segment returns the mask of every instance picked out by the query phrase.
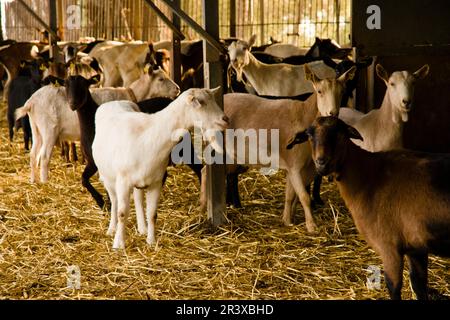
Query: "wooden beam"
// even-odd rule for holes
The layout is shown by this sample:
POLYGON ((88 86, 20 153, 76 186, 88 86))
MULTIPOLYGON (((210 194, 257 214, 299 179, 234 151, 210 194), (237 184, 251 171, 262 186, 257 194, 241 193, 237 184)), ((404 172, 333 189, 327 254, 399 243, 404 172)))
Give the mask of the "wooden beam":
POLYGON ((232 38, 236 37, 236 0, 230 0, 229 4, 230 6, 230 22, 229 20, 230 26, 230 37, 232 38))
POLYGON ((51 27, 44 22, 23 0, 17 0, 17 2, 21 4, 25 9, 27 11, 38 21, 38 23, 42 25, 47 32, 53 37, 58 40, 60 40, 58 36, 55 31, 51 29, 51 27))
MULTIPOLYGON (((208 218, 214 226, 221 224, 225 221, 224 214, 226 209, 225 196, 226 191, 225 188, 225 165, 217 164, 207 165, 207 181, 206 185, 208 218)), ((218 86, 222 89, 222 93, 216 101, 223 110, 223 93, 226 92, 226 83, 224 80, 224 66, 220 58, 219 52, 213 48, 211 44, 204 40, 203 44, 204 58, 205 86, 209 88, 213 88, 218 86)), ((219 27, 218 0, 202 0, 203 4, 203 24, 206 32, 216 41, 219 39, 219 27)))
POLYGON ((60 62, 59 59, 59 48, 56 42, 60 39, 57 35, 57 10, 56 1, 58 0, 48 0, 49 2, 49 11, 50 9, 49 20, 50 28, 53 32, 49 35, 50 53, 50 57, 54 59, 55 62, 60 62))
POLYGON ((163 22, 164 24, 168 26, 171 30, 180 40, 184 40, 186 38, 172 22, 169 18, 167 18, 163 12, 150 0, 145 0, 145 1, 150 8, 154 11, 163 22))
MULTIPOLYGON (((217 36, 217 39, 213 37, 207 32, 191 18, 184 12, 180 9, 174 6, 172 1, 168 0, 161 0, 178 16, 183 20, 196 32, 205 40, 211 45, 211 47, 219 53, 226 54, 226 50, 223 45, 219 41, 217 36)), ((217 1, 215 0, 211 0, 211 4, 217 1)), ((216 18, 218 19, 218 13, 216 18)), ((216 22, 218 25, 218 20, 216 22)), ((206 4, 208 6, 210 4, 206 4)))
POLYGON ((267 40, 265 38, 265 28, 264 9, 264 0, 259 0, 259 14, 260 22, 259 20, 260 28, 260 35, 258 36, 262 44, 266 43, 267 40))
MULTIPOLYGON (((179 85, 181 85, 181 39, 176 35, 179 33, 172 32, 171 55, 171 74, 173 81, 179 85)), ((172 13, 172 23, 177 30, 180 30, 181 23, 179 17, 172 13)), ((180 8, 180 0, 172 0, 174 6, 180 8)))

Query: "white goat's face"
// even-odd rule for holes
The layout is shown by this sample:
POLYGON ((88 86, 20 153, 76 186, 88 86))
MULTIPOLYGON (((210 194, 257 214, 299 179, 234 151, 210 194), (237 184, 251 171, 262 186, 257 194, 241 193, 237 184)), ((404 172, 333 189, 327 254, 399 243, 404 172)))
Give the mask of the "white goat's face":
POLYGON ((208 141, 216 151, 223 153, 223 147, 216 139, 216 134, 220 131, 225 130, 228 124, 228 119, 215 101, 215 94, 218 94, 220 87, 212 90, 206 89, 190 89, 186 91, 187 99, 189 107, 188 114, 190 114, 192 118, 191 119, 195 125, 201 128, 204 140, 208 141))
POLYGON ((148 72, 150 80, 149 87, 150 85, 149 91, 152 97, 157 97, 155 96, 164 97, 168 97, 174 99, 179 95, 180 89, 178 85, 171 79, 169 77, 159 66, 158 68, 153 70, 151 68, 148 72))
POLYGON ((345 73, 336 79, 327 79, 321 80, 315 76, 315 74, 311 71, 307 65, 305 65, 305 73, 306 79, 311 81, 317 95, 317 105, 319 112, 322 116, 333 116, 337 117, 339 114, 339 109, 341 104, 342 98, 345 92, 346 86, 346 82, 350 80, 354 77, 356 71, 356 67, 353 67, 345 73))
POLYGON ((256 36, 254 34, 248 42, 240 40, 231 43, 228 48, 228 52, 231 66, 234 68, 237 74, 238 81, 242 81, 242 74, 243 68, 249 64, 250 60, 249 56, 250 52, 250 49, 256 40, 256 36))
POLYGON ((383 80, 384 80, 387 86, 387 90, 386 94, 388 95, 392 105, 401 116, 403 122, 408 121, 408 113, 411 109, 414 95, 415 80, 424 78, 429 73, 429 66, 425 65, 414 73, 407 71, 398 71, 394 72, 389 76, 385 69, 379 64, 376 67, 377 75, 383 80))

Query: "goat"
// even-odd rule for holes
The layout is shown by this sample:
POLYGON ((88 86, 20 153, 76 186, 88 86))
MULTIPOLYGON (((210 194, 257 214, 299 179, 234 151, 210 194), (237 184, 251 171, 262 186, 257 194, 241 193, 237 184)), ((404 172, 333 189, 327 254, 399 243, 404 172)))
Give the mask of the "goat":
POLYGON ((401 299, 403 264, 404 255, 407 256, 412 287, 418 299, 427 299, 427 275, 428 257, 429 253, 450 258, 450 188, 448 184, 450 177, 450 155, 398 150, 371 153, 354 144, 349 140, 363 140, 361 133, 338 118, 325 117, 317 119, 308 130, 297 133, 287 147, 307 141, 309 136, 316 169, 323 175, 333 174, 340 192, 353 218, 357 228, 369 244, 381 257, 384 267, 385 279, 391 299, 401 299))
MULTIPOLYGON (((293 96, 314 91, 311 83, 305 80, 305 75, 303 66, 298 66, 286 64, 265 64, 257 60, 250 51, 251 46, 254 44, 256 37, 252 36, 249 42, 241 41, 233 42, 228 48, 230 63, 237 73, 237 79, 241 82, 243 73, 257 93, 261 95, 286 96, 293 96)), ((315 61, 307 64, 320 79, 335 78, 336 72, 322 61, 315 61)))
MULTIPOLYGON (((92 145, 95 134, 95 114, 99 105, 93 99, 88 87, 97 82, 99 77, 87 79, 81 76, 69 76, 64 82, 68 102, 71 109, 77 112, 80 126, 81 144, 82 151, 87 163, 82 175, 82 184, 90 193, 100 208, 103 208, 105 203, 102 195, 90 184, 89 179, 97 172, 97 168, 93 159, 92 152, 92 145)), ((146 113, 154 113, 162 110, 170 104, 173 100, 169 98, 158 97, 138 102, 137 104, 140 110, 146 113)), ((192 160, 190 166, 199 177, 201 169, 200 165, 196 165, 192 160)), ((136 210, 139 210, 140 207, 136 201, 136 210)), ((138 224, 138 229, 142 231, 142 226, 138 224)))
MULTIPOLYGON (((277 129, 279 133, 279 145, 284 146, 287 139, 300 128, 307 128, 319 114, 337 116, 346 82, 354 76, 355 66, 338 79, 332 79, 319 80, 305 64, 305 71, 308 81, 312 81, 315 91, 305 102, 301 101, 285 99, 279 100, 270 100, 247 94, 225 94, 224 99, 224 109, 230 123, 229 127, 236 130, 261 129, 277 129)), ((294 150, 287 152, 284 147, 278 150, 279 158, 279 168, 287 171, 285 205, 282 219, 285 225, 292 225, 292 209, 295 196, 297 194, 305 211, 306 227, 309 232, 314 232, 316 227, 311 212, 309 195, 304 186, 309 183, 314 175, 314 169, 312 164, 309 146, 304 145, 298 147, 294 150)), ((231 195, 233 204, 240 206, 237 184, 237 165, 229 165, 227 175, 227 194, 231 195)), ((236 153, 234 149, 234 141, 226 141, 227 156, 233 158, 236 153), (232 147, 228 147, 231 142, 232 147)), ((250 163, 245 158, 246 166, 262 167, 261 163, 254 164, 250 163)), ((258 151, 250 150, 246 147, 246 153, 254 153, 258 151)), ((267 143, 269 149, 276 142, 267 143)), ((258 144, 258 148, 264 148, 263 145, 258 144)), ((260 150, 259 155, 266 151, 260 150)))
MULTIPOLYGON (((125 229, 129 211, 129 197, 133 188, 146 189, 147 208, 146 212, 148 225, 147 244, 153 244, 155 240, 156 209, 162 185, 163 178, 168 164, 170 152, 177 143, 173 138, 174 133, 182 129, 188 130, 193 128, 194 123, 201 123, 202 129, 210 129, 216 131, 223 130, 227 124, 227 119, 214 100, 214 94, 221 89, 212 90, 202 89, 190 89, 184 92, 165 109, 154 114, 149 115, 137 112, 139 110, 136 104, 126 101, 116 101, 103 104, 98 109, 95 118, 96 133, 92 147, 93 157, 98 168, 101 180, 105 186, 112 202, 110 224, 107 233, 111 235, 115 232, 113 248, 124 248, 126 233, 125 229), (113 139, 115 144, 108 143, 113 139)), ((211 142, 216 151, 224 152, 213 138, 211 142)))
MULTIPOLYGON (((408 114, 411 109, 413 100, 415 81, 426 77, 429 71, 429 66, 425 65, 413 73, 406 71, 395 71, 390 77, 386 71, 379 63, 376 67, 376 73, 385 82, 387 89, 381 107, 373 110, 366 114, 354 109, 344 107, 340 109, 339 117, 347 123, 355 127, 364 139, 363 141, 355 140, 353 142, 364 149, 372 152, 385 151, 402 148, 403 144, 403 129, 404 123, 408 121, 408 114)), ((318 175, 314 181, 313 196, 317 204, 324 204, 320 199, 320 187, 322 178, 318 175)))
MULTIPOLYGON (((16 110, 16 119, 19 119, 28 114, 30 119, 33 136, 33 145, 30 153, 31 181, 32 183, 36 182, 36 170, 38 165, 40 165, 40 178, 41 182, 46 182, 48 178, 48 166, 53 148, 56 142, 61 141, 80 141, 80 135, 79 121, 76 115, 69 107, 64 88, 51 85, 47 85, 36 91, 27 101, 24 106, 16 110)), ((150 98, 156 96, 168 96, 173 97, 179 94, 179 88, 162 70, 158 69, 155 77, 151 76, 147 73, 142 75, 136 82, 141 83, 135 87, 143 91, 134 91, 130 89, 118 88, 96 88, 92 89, 92 95, 93 99, 98 105, 108 101, 119 99, 127 99, 135 101, 142 98, 150 98), (155 86, 159 90, 154 90, 155 86)), ((151 71, 152 74, 156 71, 151 71)))
POLYGON ((8 94, 8 109, 7 116, 9 131, 9 137, 12 142, 14 135, 14 128, 22 127, 24 134, 24 146, 26 150, 29 150, 29 141, 31 137, 31 129, 29 120, 27 116, 19 120, 21 121, 15 121, 14 114, 16 109, 22 106, 33 93, 41 87, 41 79, 40 66, 38 62, 35 60, 31 62, 22 61, 17 77, 13 78, 10 83, 8 94))
POLYGON ((373 110, 366 114, 350 108, 342 108, 340 112, 339 117, 347 123, 355 127, 365 140, 361 141, 353 141, 364 149, 372 152, 392 150, 393 149, 402 148, 402 138, 403 124, 408 121, 408 114, 412 107, 415 81, 426 77, 429 71, 429 66, 425 65, 413 73, 406 71, 398 71, 389 76, 385 69, 379 63, 376 67, 377 75, 385 82, 387 89, 381 107, 373 110))

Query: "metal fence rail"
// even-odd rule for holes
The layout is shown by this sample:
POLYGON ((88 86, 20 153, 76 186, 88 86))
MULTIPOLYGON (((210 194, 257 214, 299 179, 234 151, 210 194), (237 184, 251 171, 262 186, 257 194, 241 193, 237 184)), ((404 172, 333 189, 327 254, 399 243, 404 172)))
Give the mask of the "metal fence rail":
MULTIPOLYGON (((316 36, 323 38, 332 38, 342 44, 349 44, 351 0, 235 0, 235 35, 240 38, 248 38, 253 34, 258 34, 258 43, 267 43, 270 37, 282 42, 307 47, 313 43, 316 36)), ((82 37, 90 37, 121 40, 139 39, 149 41, 165 40, 170 38, 170 31, 142 0, 57 0, 57 9, 59 34, 63 40, 75 41, 82 37), (73 25, 73 13, 80 15, 79 24, 73 25)), ((23 41, 41 39, 39 32, 40 26, 30 14, 26 12, 17 1, 10 2, 6 1, 1 3, 2 11, 2 26, 4 38, 8 38, 23 41)), ((230 37, 230 0, 219 0, 220 10, 220 34, 222 38, 230 37)), ((202 0, 181 0, 181 8, 198 23, 202 23, 202 0)), ((35 12, 39 14, 44 21, 48 21, 48 0, 25 0, 35 12)), ((198 38, 197 34, 186 25, 182 24, 181 28, 187 39, 194 39, 198 38)), ((160 0, 155 0, 156 5, 170 17, 170 11, 160 0)))

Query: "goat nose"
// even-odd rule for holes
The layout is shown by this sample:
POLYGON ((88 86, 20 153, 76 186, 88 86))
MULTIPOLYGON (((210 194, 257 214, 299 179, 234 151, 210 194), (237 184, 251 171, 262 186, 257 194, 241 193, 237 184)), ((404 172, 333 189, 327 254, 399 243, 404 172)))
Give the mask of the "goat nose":
POLYGON ((326 163, 326 159, 323 157, 318 158, 316 160, 316 164, 320 166, 324 166, 326 163))
POLYGON ((223 116, 222 120, 228 124, 229 123, 229 119, 226 115, 224 116, 223 116))
POLYGON ((411 104, 411 100, 407 99, 403 99, 402 101, 405 106, 409 106, 411 104))

